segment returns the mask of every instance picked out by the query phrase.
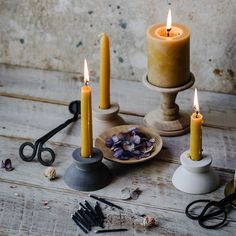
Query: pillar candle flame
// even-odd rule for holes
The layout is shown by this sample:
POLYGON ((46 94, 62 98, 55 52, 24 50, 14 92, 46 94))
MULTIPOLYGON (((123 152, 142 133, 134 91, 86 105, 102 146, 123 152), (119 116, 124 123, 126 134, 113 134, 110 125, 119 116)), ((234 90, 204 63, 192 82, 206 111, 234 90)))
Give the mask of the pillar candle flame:
POLYGON ((86 59, 84 59, 84 84, 87 85, 88 85, 89 79, 89 74, 88 67, 86 59))
POLYGON ((167 18, 166 29, 168 33, 170 31, 172 26, 172 22, 171 9, 169 9, 167 18))
POLYGON ((194 107, 195 113, 197 113, 198 115, 199 111, 199 106, 198 99, 197 90, 195 87, 194 101, 194 107))

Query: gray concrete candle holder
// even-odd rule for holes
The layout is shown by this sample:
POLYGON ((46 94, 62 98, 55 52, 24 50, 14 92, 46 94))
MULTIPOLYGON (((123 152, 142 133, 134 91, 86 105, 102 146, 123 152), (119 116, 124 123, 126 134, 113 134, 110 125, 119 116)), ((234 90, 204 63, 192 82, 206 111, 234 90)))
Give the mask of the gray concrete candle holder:
POLYGON ((70 167, 66 170, 64 177, 64 180, 67 185, 71 188, 76 190, 85 191, 94 191, 102 188, 109 184, 111 180, 111 175, 109 170, 106 165, 102 163, 103 154, 102 153, 99 149, 95 148, 93 148, 92 158, 85 158, 81 157, 81 148, 77 148, 73 153, 72 156, 74 160, 70 167))
POLYGON ((195 80, 194 76, 191 72, 189 81, 185 84, 179 87, 169 88, 158 87, 152 84, 148 81, 148 77, 146 74, 143 78, 143 82, 146 87, 155 91, 160 92, 162 100, 161 105, 156 109, 148 113, 144 118, 144 123, 148 126, 154 128, 158 131, 160 135, 165 136, 176 136, 184 134, 189 132, 190 120, 190 115, 179 111, 179 106, 175 102, 178 92, 185 90, 189 88, 194 84, 195 80))
POLYGON ((122 117, 121 118, 118 114, 119 110, 119 105, 116 103, 112 103, 109 109, 101 109, 97 106, 96 105, 93 109, 93 133, 95 138, 99 136, 102 133, 115 126, 124 125, 125 123, 125 122, 122 117))
POLYGON ((175 187, 181 191, 184 192, 192 194, 203 194, 211 192, 216 189, 219 185, 219 177, 215 171, 211 168, 212 158, 211 156, 203 152, 203 156, 201 160, 199 161, 195 161, 191 160, 189 155, 189 151, 185 151, 180 155, 181 166, 177 168, 172 178, 172 182, 175 187))

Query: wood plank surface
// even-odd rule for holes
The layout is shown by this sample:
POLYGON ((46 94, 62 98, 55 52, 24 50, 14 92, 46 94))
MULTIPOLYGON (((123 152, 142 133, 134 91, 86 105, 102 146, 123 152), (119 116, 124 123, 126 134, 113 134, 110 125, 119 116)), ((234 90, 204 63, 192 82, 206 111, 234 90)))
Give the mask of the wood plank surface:
MULTIPOLYGON (((45 71, 12 66, 0 65, 0 153, 1 161, 10 157, 16 170, 10 172, 0 169, 0 235, 83 235, 70 218, 70 214, 78 207, 78 202, 88 198, 87 193, 73 190, 68 188, 63 181, 64 172, 72 162, 71 154, 76 147, 80 146, 80 120, 66 128, 47 142, 47 146, 52 147, 56 154, 56 160, 54 164, 57 170, 58 178, 54 181, 49 181, 43 175, 45 168, 35 160, 29 164, 21 160, 18 153, 19 146, 26 140, 32 141, 38 138, 70 117, 67 106, 70 101, 79 98, 82 79, 80 74, 45 71), (50 210, 43 208, 43 200, 49 201, 50 210), (9 187, 16 184, 14 189, 9 187)), ((187 219, 183 211, 189 202, 201 198, 207 198, 218 200, 224 197, 224 185, 231 180, 236 166, 236 122, 236 96, 232 95, 212 93, 200 90, 199 94, 201 111, 204 115, 205 121, 205 126, 203 130, 203 149, 213 157, 213 166, 217 171, 220 177, 220 187, 215 191, 204 196, 186 194, 179 191, 172 185, 171 179, 174 172, 179 165, 179 155, 189 147, 189 134, 178 137, 163 137, 163 148, 156 158, 148 162, 135 165, 121 165, 104 160, 105 164, 109 167, 113 175, 113 180, 108 186, 95 192, 134 213, 145 213, 157 217, 160 226, 147 231, 140 224, 140 219, 123 212, 115 211, 103 205, 103 210, 108 217, 106 224, 107 228, 126 227, 130 230, 126 233, 117 233, 113 235, 232 235, 236 225, 236 210, 229 211, 228 225, 218 230, 204 230, 195 222, 187 219), (125 201, 121 199, 121 190, 126 187, 139 188, 142 192, 137 200, 125 201)), ((112 80, 111 94, 114 101, 118 101, 121 107, 122 116, 128 123, 142 124, 144 114, 153 109, 160 103, 159 95, 155 92, 149 90, 140 82, 112 80)), ((179 94, 178 103, 185 112, 191 113, 192 89, 179 94)), ((94 93, 93 99, 96 104, 98 97, 98 81, 92 81, 94 93)))
MULTIPOLYGON (((71 117, 66 106, 19 99, 4 97, 0 97, 0 121, 1 119, 0 135, 3 136, 28 139, 36 139, 43 135, 67 119, 71 117)), ((203 149, 213 157, 213 164, 215 167, 233 171, 236 165, 235 152, 236 154, 236 130, 220 129, 204 127, 203 132, 203 149)), ((189 134, 177 137, 163 137, 164 145, 163 151, 159 155, 161 159, 170 162, 179 163, 179 157, 181 153, 189 148, 189 134)), ((79 146, 81 142, 80 137, 80 119, 77 122, 72 124, 52 138, 50 141, 71 145, 74 147, 79 146)), ((142 118, 137 116, 123 115, 123 117, 128 123, 137 124, 142 124, 142 118)))
MULTIPOLYGON (((68 193, 56 191, 49 189, 43 189, 33 186, 22 184, 16 184, 17 188, 11 189, 9 183, 1 183, 0 202, 0 236, 19 235, 42 235, 46 236, 75 235, 85 235, 75 224, 70 217, 71 213, 79 208, 79 202, 82 202, 87 199, 91 204, 95 205, 95 201, 78 193, 68 193), (49 210, 43 207, 44 201, 48 201, 49 210)), ((143 206, 132 205, 123 201, 120 205, 129 212, 129 214, 112 209, 101 204, 104 214, 107 218, 105 222, 106 228, 126 228, 129 230, 125 233, 115 233, 115 235, 187 235, 191 235, 190 228, 198 235, 231 235, 236 226, 236 222, 230 220, 226 228, 218 230, 211 231, 198 227, 198 223, 187 219, 183 213, 151 208, 148 209, 143 206), (139 214, 144 212, 153 216, 158 220, 159 226, 151 229, 146 229, 140 224, 142 220, 134 215, 134 217, 130 214, 139 214)), ((95 235, 93 231, 88 235, 95 235)))
MULTIPOLYGON (((11 97, 16 97, 31 100, 35 100, 58 104, 68 104, 69 102, 80 98, 80 87, 82 86, 83 80, 81 74, 66 73, 19 67, 0 64, 0 95, 11 97)), ((143 116, 148 112, 156 108, 160 102, 160 97, 159 93, 148 89, 140 82, 120 80, 111 79, 111 100, 119 103, 121 109, 121 113, 130 114, 134 114, 139 116, 143 116)), ((235 120, 236 116, 236 95, 221 94, 204 91, 199 91, 199 100, 201 113, 204 115, 204 121, 206 126, 213 126, 229 129, 236 129, 236 124, 235 120)), ((189 89, 178 94, 177 101, 181 109, 189 114, 192 112, 193 96, 193 91, 189 89)), ((94 104, 98 103, 99 93, 99 85, 98 81, 94 81, 92 76, 91 86, 93 87, 93 96, 94 104)), ((140 80, 142 79, 142 75, 140 75, 140 80)))
MULTIPOLYGON (((142 193, 138 200, 134 201, 136 204, 149 207, 166 210, 172 210, 178 212, 184 212, 186 204, 202 196, 192 195, 183 193, 175 189, 171 182, 172 176, 178 165, 155 158, 145 163, 141 163, 136 165, 121 165, 106 161, 105 162, 110 169, 113 176, 113 180, 108 186, 103 189, 96 191, 96 194, 121 202, 121 190, 125 187, 141 188, 142 193)), ((70 156, 75 148, 52 145, 57 154, 57 158, 54 164, 57 170, 58 175, 58 179, 54 181, 48 181, 43 175, 45 167, 40 164, 36 161, 35 162, 27 163, 21 160, 18 154, 18 148, 22 140, 11 140, 8 138, 1 138, 1 143, 5 146, 0 146, 0 156, 4 156, 6 158, 11 158, 14 164, 15 170, 11 172, 7 172, 1 168, 0 173, 0 178, 17 183, 25 183, 32 184, 46 188, 72 192, 77 192, 69 189, 65 184, 62 177, 72 161, 70 156)), ((221 185, 218 190, 205 196, 217 200, 221 199, 224 195, 223 193, 225 184, 233 178, 233 173, 229 173, 222 171, 218 171, 221 178, 221 185)), ((236 212, 232 211, 230 217, 236 222, 236 212)))

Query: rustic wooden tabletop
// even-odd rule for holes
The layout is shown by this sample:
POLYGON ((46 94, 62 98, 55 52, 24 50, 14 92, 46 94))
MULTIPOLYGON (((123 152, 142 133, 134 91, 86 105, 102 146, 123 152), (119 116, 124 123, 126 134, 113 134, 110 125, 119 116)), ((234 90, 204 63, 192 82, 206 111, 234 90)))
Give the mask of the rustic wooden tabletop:
MULTIPOLYGON (((15 169, 10 172, 0 169, 0 235, 84 235, 69 216, 78 208, 78 203, 88 199, 92 204, 96 202, 88 197, 88 193, 75 191, 67 187, 62 178, 65 171, 72 161, 71 155, 74 149, 80 145, 80 121, 71 125, 55 136, 47 143, 56 153, 55 165, 59 177, 54 181, 50 181, 42 175, 46 168, 36 161, 27 163, 21 160, 18 153, 19 146, 26 140, 35 140, 70 117, 67 106, 69 102, 80 98, 81 76, 71 73, 47 71, 4 65, 0 65, 0 160, 11 159, 15 169), (44 207, 44 201, 48 201, 48 209, 44 207)), ((159 226, 146 230, 141 224, 141 219, 100 204, 106 216, 106 228, 128 228, 126 233, 113 233, 116 235, 233 235, 236 227, 236 211, 231 208, 228 218, 228 224, 221 229, 213 230, 207 230, 200 227, 196 221, 189 220, 185 215, 184 211, 187 204, 194 200, 201 198, 207 198, 218 200, 224 197, 224 186, 232 179, 236 165, 236 96, 203 91, 199 91, 199 99, 201 112, 204 116, 203 139, 203 148, 213 156, 213 166, 217 171, 220 177, 220 187, 215 191, 203 196, 186 194, 179 191, 172 185, 171 179, 175 170, 179 165, 179 155, 189 147, 189 134, 178 137, 163 137, 164 146, 159 155, 154 159, 147 162, 129 166, 115 164, 108 161, 104 161, 109 167, 113 175, 113 181, 106 187, 94 193, 107 199, 119 205, 133 213, 146 214, 156 217, 159 226), (138 187, 142 192, 137 200, 121 200, 121 190, 126 187, 138 187)), ((159 94, 146 88, 141 82, 112 80, 111 85, 111 100, 120 103, 122 117, 128 122, 134 124, 142 124, 144 114, 153 109, 159 104, 159 94)), ((189 90, 179 93, 177 102, 183 110, 191 114, 191 109, 193 90, 189 90)), ((94 104, 98 97, 98 81, 92 81, 94 104)))

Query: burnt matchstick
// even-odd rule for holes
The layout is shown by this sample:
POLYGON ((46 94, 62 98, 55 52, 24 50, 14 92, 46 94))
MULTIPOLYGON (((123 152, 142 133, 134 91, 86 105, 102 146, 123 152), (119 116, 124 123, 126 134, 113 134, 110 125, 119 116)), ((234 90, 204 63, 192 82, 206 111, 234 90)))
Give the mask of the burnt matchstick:
POLYGON ((76 223, 76 224, 83 232, 87 234, 89 232, 79 221, 74 215, 71 215, 72 220, 76 223))
POLYGON ((83 205, 80 201, 79 205, 84 209, 88 209, 84 206, 84 203, 83 205))
POLYGON ((98 201, 95 206, 95 210, 99 218, 101 228, 102 227, 103 229, 104 226, 103 225, 105 217, 104 216, 98 203, 98 201))
POLYGON ((79 209, 77 212, 88 222, 90 222, 88 223, 92 226, 96 226, 96 225, 90 217, 88 217, 88 216, 83 209, 79 209))
POLYGON ((87 234, 89 232, 90 232, 93 226, 99 226, 102 228, 104 228, 103 224, 105 218, 101 209, 98 202, 97 201, 95 207, 92 207, 89 202, 85 201, 85 204, 82 204, 80 201, 79 205, 81 206, 71 217, 73 220, 82 231, 87 234))
POLYGON ((93 209, 90 205, 90 203, 88 207, 88 202, 86 203, 85 201, 86 206, 80 202, 81 203, 79 203, 83 210, 94 223, 96 225, 98 225, 99 222, 96 221, 96 217, 92 215, 96 214, 95 213, 93 210, 93 209))
POLYGON ((75 218, 76 218, 81 222, 79 223, 83 224, 88 231, 91 231, 91 225, 88 223, 90 222, 88 222, 83 218, 76 212, 74 214, 75 218))
POLYGON ((124 209, 121 207, 111 202, 110 202, 103 198, 90 194, 89 197, 93 198, 99 201, 104 203, 105 204, 118 209, 123 211, 124 209))
POLYGON ((99 223, 96 218, 90 211, 86 209, 85 211, 84 211, 87 216, 94 222, 95 226, 98 226, 99 224, 99 223))
POLYGON ((92 212, 94 213, 92 214, 96 214, 95 209, 94 211, 93 207, 89 204, 90 203, 85 200, 85 206, 92 212))
POLYGON ((89 211, 90 214, 93 219, 94 217, 94 219, 98 226, 99 226, 103 227, 102 222, 100 219, 100 218, 96 211, 89 203, 90 202, 85 201, 85 205, 89 211))
POLYGON ((96 202, 95 209, 100 216, 101 219, 105 219, 105 217, 100 206, 98 202, 96 202))
POLYGON ((128 231, 128 229, 124 228, 120 228, 118 229, 107 229, 97 230, 93 232, 96 234, 102 233, 113 232, 117 232, 128 231))

